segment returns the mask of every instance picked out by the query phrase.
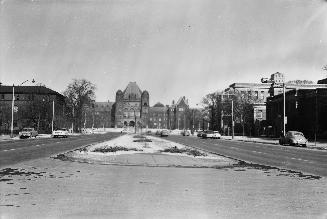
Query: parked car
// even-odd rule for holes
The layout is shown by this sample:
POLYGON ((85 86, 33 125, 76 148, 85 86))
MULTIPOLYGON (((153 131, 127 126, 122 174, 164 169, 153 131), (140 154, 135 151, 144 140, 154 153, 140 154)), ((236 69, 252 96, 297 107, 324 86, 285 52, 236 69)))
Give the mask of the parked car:
POLYGON ((184 130, 180 133, 184 136, 190 136, 190 131, 188 130, 184 130))
POLYGON ((211 130, 207 130, 203 132, 202 137, 203 138, 213 138, 214 132, 211 130))
POLYGON ((288 131, 285 136, 281 136, 279 140, 279 144, 281 145, 288 144, 293 146, 297 145, 301 146, 306 147, 308 141, 305 137, 302 132, 294 131, 288 131))
POLYGON ((220 139, 221 138, 221 134, 217 131, 214 131, 213 133, 213 137, 212 138, 216 139, 220 139))
POLYGON ((169 135, 169 131, 167 130, 163 130, 160 132, 160 136, 163 137, 168 137, 169 135))
POLYGON ((197 133, 197 137, 202 137, 203 133, 202 131, 198 131, 197 133))
POLYGON ((33 128, 23 128, 21 132, 19 132, 19 136, 21 139, 26 138, 34 137, 35 137, 35 139, 38 134, 38 132, 33 128))
POLYGON ((161 135, 161 130, 157 130, 155 133, 155 135, 161 135))
POLYGON ((65 128, 60 128, 62 129, 57 129, 52 132, 52 137, 55 138, 60 137, 67 138, 68 136, 68 130, 65 128))

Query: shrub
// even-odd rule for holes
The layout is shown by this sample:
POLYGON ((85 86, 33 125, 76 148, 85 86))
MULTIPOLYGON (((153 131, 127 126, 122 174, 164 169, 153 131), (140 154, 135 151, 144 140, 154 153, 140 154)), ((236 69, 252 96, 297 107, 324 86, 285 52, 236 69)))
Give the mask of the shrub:
POLYGON ((180 149, 175 146, 173 147, 172 147, 162 150, 162 152, 173 153, 182 153, 196 157, 197 156, 207 156, 206 154, 194 149, 184 148, 182 148, 180 149))
POLYGON ((135 148, 128 148, 120 146, 114 146, 116 147, 109 146, 111 147, 97 148, 92 151, 94 152, 98 152, 105 153, 110 152, 125 151, 142 151, 144 150, 140 150, 135 148))

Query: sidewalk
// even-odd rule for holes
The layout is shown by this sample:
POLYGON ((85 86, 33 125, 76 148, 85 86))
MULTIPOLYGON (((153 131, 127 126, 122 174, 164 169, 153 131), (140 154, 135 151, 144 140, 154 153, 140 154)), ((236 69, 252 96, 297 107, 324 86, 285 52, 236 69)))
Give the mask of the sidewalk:
MULTIPOLYGON (((260 138, 256 137, 240 136, 234 136, 234 139, 232 139, 232 136, 222 136, 222 139, 227 140, 231 140, 248 142, 263 143, 270 144, 279 145, 279 139, 277 138, 260 138)), ((316 142, 316 145, 315 142, 309 142, 307 146, 309 148, 323 149, 327 150, 327 142, 316 142)))

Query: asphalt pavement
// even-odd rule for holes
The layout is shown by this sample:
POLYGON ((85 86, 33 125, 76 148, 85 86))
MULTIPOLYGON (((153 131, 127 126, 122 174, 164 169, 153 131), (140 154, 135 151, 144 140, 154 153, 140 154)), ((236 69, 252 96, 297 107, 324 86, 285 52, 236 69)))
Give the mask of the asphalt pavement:
POLYGON ((245 142, 216 139, 205 139, 194 137, 171 135, 167 139, 189 146, 194 147, 235 159, 245 161, 251 163, 275 167, 307 173, 327 177, 327 151, 296 147, 275 145, 260 143, 245 142))
POLYGON ((82 135, 70 136, 67 138, 36 138, 26 139, 7 141, 0 142, 0 168, 25 161, 36 159, 44 157, 49 157, 56 154, 64 152, 86 145, 98 142, 106 141, 121 135, 120 133, 107 133, 105 134, 98 134, 82 135))

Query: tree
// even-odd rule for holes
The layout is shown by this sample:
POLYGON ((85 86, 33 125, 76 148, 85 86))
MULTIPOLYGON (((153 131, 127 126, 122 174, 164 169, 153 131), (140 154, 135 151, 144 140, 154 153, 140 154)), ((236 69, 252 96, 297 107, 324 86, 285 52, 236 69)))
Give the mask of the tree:
POLYGON ((210 93, 203 97, 202 102, 202 103, 204 107, 203 114, 202 116, 208 119, 211 125, 211 129, 214 130, 220 130, 221 124, 221 111, 223 106, 221 100, 221 96, 222 92, 216 91, 217 92, 210 93))
POLYGON ((69 115, 72 120, 70 121, 74 122, 75 126, 74 128, 80 130, 82 127, 83 122, 84 124, 84 116, 88 109, 92 108, 93 105, 95 101, 95 92, 96 86, 92 83, 89 81, 85 79, 74 79, 72 83, 69 84, 67 88, 64 92, 64 94, 66 97, 67 105, 69 109, 69 115))

